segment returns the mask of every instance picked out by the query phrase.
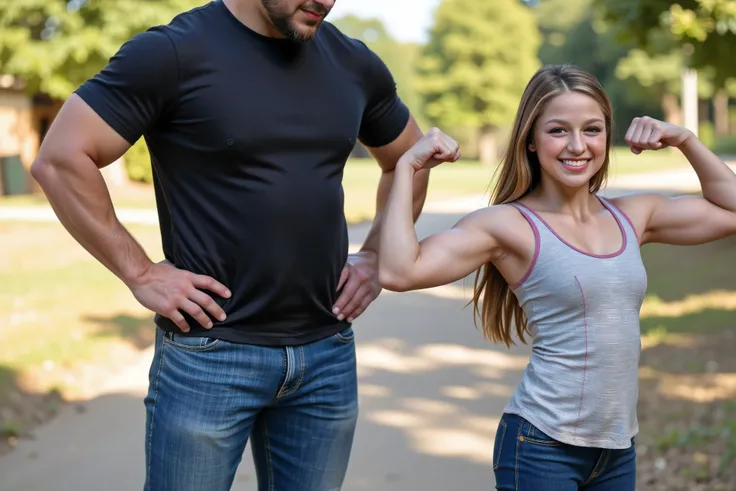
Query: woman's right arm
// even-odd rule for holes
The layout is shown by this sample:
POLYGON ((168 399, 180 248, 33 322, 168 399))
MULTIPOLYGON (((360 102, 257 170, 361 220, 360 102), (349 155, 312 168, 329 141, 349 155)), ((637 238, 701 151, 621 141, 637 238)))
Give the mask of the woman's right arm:
POLYGON ((394 291, 405 291, 421 289, 448 284, 463 278, 488 262, 493 262, 502 253, 490 225, 495 221, 494 216, 504 212, 497 208, 486 208, 471 213, 460 220, 449 230, 431 236, 421 241, 417 239, 412 212, 413 181, 414 173, 423 168, 436 165, 441 162, 457 160, 457 144, 441 132, 431 131, 397 163, 393 185, 387 203, 380 238, 379 265, 379 280, 384 288, 394 291))

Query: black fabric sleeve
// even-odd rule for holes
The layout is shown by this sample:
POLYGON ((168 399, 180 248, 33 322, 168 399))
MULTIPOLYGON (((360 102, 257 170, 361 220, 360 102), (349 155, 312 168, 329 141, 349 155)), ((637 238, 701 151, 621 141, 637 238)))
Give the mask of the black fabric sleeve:
POLYGON ((132 145, 162 116, 173 99, 178 89, 178 66, 175 48, 171 40, 160 26, 136 35, 126 42, 109 61, 108 65, 92 78, 83 83, 75 92, 109 125, 132 145))
POLYGON ((367 68, 364 83, 368 92, 367 105, 363 114, 359 138, 364 145, 371 147, 379 147, 393 142, 404 130, 409 120, 410 112, 397 93, 395 80, 385 63, 368 47, 361 43, 366 60, 367 68))

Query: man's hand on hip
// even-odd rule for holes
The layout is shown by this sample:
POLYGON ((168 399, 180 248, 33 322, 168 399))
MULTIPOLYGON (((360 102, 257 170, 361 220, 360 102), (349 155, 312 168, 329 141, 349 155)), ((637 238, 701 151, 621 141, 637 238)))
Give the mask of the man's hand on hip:
POLYGON ((380 294, 381 288, 378 280, 377 257, 376 253, 367 251, 349 255, 341 275, 338 286, 338 290, 343 289, 333 308, 333 313, 341 320, 346 319, 351 322, 365 311, 369 304, 380 294))
POLYGON ((187 313, 203 326, 208 329, 212 327, 212 322, 203 309, 220 321, 225 321, 226 315, 222 308, 214 301, 212 297, 201 290, 207 290, 219 295, 224 298, 228 298, 232 295, 225 286, 208 276, 195 274, 175 267, 168 261, 151 264, 147 271, 136 280, 134 284, 128 286, 140 304, 152 311, 170 319, 184 332, 190 332, 190 327, 185 320, 182 311, 187 313))

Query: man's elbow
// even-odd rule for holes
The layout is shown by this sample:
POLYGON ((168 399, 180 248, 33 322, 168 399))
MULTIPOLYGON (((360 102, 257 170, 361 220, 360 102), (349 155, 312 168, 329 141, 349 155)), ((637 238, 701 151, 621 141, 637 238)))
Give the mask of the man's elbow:
POLYGON ((39 154, 34 160, 30 168, 30 174, 37 183, 43 187, 51 178, 51 174, 53 174, 56 167, 57 167, 57 163, 53 160, 39 154))

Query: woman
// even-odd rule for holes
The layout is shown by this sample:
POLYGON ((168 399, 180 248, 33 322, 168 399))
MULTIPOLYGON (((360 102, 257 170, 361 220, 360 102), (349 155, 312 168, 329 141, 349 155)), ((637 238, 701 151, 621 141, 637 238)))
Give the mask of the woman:
POLYGON ((608 200, 597 194, 608 173, 613 109, 603 89, 591 75, 571 66, 547 66, 537 72, 524 92, 490 206, 465 215, 452 229, 418 241, 412 222, 412 176, 416 171, 459 158, 458 143, 438 130, 431 131, 399 161, 382 228, 379 276, 384 288, 396 291, 415 290, 451 283, 477 270, 474 300, 475 313, 480 315, 484 334, 494 342, 513 343, 512 329, 523 343, 528 335, 534 341, 531 360, 500 421, 496 435, 493 463, 498 489, 527 491, 562 490, 626 491, 635 489, 635 461, 634 438, 638 430, 636 413, 640 343, 639 312, 648 283, 638 247, 651 242, 686 245, 702 244, 736 233, 736 175, 687 129, 645 117, 633 119, 625 138, 633 153, 675 146, 686 156, 699 177, 704 197, 691 196, 674 199, 647 192, 608 200))

